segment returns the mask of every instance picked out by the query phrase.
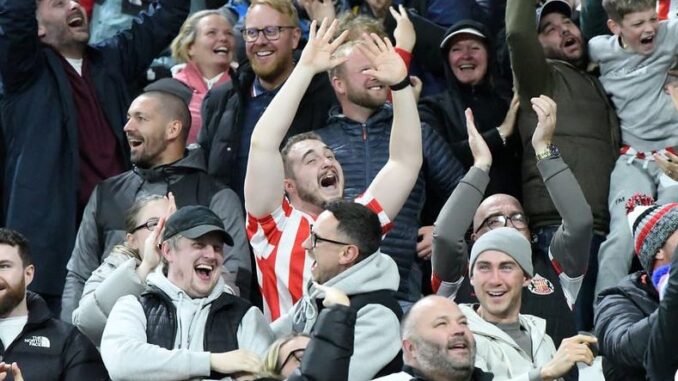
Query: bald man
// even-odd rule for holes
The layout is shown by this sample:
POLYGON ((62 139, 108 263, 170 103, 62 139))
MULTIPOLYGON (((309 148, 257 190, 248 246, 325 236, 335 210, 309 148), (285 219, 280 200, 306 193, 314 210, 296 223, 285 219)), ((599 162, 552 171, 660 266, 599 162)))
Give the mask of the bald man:
POLYGON ((377 379, 381 381, 409 381, 415 376, 417 380, 426 381, 488 381, 493 379, 493 375, 474 367, 476 350, 474 338, 467 324, 467 319, 456 304, 451 300, 441 296, 432 295, 424 298, 417 302, 403 320, 401 327, 403 350, 404 367, 402 372, 377 379))

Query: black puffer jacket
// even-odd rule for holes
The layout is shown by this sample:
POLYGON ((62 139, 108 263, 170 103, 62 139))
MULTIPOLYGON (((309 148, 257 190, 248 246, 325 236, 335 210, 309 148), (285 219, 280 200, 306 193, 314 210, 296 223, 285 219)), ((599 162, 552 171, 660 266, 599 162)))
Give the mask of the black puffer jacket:
POLYGON ((649 336, 657 317, 656 311, 659 305, 658 295, 646 273, 642 271, 627 276, 616 286, 602 291, 598 296, 598 301, 595 311, 594 328, 599 341, 600 354, 604 356, 603 369, 606 380, 611 381, 623 381, 646 380, 646 374, 643 363, 648 345, 649 336))
MULTIPOLYGON (((383 240, 381 248, 382 252, 393 257, 398 266, 400 275, 399 299, 405 299, 408 291, 408 278, 411 267, 416 257, 416 248, 418 229, 422 225, 420 219, 426 201, 432 208, 431 216, 436 214, 464 174, 462 166, 452 154, 449 147, 436 131, 427 125, 422 124, 422 139, 424 163, 414 187, 400 212, 394 220, 394 228, 383 240)), ((345 180, 344 198, 351 200, 364 192, 389 158, 389 143, 393 116, 392 105, 386 104, 376 112, 363 124, 353 121, 341 114, 339 108, 332 109, 327 127, 316 131, 327 145, 333 150, 342 167, 345 180)))
MULTIPOLYGON (((441 58, 444 63, 447 82, 447 91, 421 100, 419 109, 421 120, 438 130, 451 146, 455 154, 467 171, 473 164, 473 158, 469 147, 464 110, 470 107, 474 114, 476 126, 492 152, 493 162, 490 172, 490 183, 485 194, 506 193, 521 199, 520 166, 521 150, 516 128, 505 147, 496 128, 503 122, 511 100, 511 87, 495 74, 496 68, 493 45, 491 40, 487 39, 486 44, 488 55, 488 72, 483 81, 476 85, 466 85, 459 82, 452 72, 448 59, 451 44, 447 43, 441 50, 441 58)), ((463 28, 474 28, 489 37, 490 33, 484 25, 469 19, 457 23, 447 30, 445 37, 463 28)))
POLYGON ((57 319, 53 318, 44 300, 38 295, 28 291, 27 296, 28 312, 28 321, 19 335, 7 348, 0 344, 0 355, 5 363, 18 362, 25 380, 55 381, 108 380, 108 375, 96 347, 81 333, 73 326, 57 319))

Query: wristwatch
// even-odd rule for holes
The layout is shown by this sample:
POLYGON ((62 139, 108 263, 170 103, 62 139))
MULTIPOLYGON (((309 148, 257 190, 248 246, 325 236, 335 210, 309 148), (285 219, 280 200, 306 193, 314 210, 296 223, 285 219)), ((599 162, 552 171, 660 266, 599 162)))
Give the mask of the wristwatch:
POLYGON ((537 160, 552 159, 560 157, 560 152, 556 145, 550 144, 548 144, 546 148, 540 152, 536 152, 536 156, 537 160))

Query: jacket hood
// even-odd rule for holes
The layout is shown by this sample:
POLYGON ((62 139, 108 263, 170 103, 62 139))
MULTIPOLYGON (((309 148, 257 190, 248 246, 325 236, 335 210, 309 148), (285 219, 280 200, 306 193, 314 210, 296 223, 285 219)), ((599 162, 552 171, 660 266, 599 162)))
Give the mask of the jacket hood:
POLYGON ((28 290, 26 292, 26 300, 28 312, 28 317, 27 324, 39 324, 43 323, 51 318, 51 312, 43 298, 38 294, 28 290))
POLYGON ((657 302, 659 302, 659 295, 657 291, 654 287, 649 277, 645 271, 639 271, 625 276, 616 286, 605 289, 600 292, 597 298, 597 302, 599 302, 605 297, 609 295, 623 294, 631 298, 635 297, 648 298, 657 302))
MULTIPOLYGON (((326 282, 324 286, 335 287, 345 292, 348 296, 381 290, 388 290, 397 291, 400 279, 396 263, 390 256, 377 251, 355 265, 342 272, 326 282)), ((308 283, 307 294, 313 299, 324 298, 324 294, 317 290, 312 282, 308 283)))
POLYGON ((164 181, 169 183, 173 182, 175 176, 181 176, 187 173, 192 173, 198 171, 207 173, 206 168, 204 153, 201 147, 194 147, 185 150, 185 153, 183 158, 173 163, 146 169, 140 168, 135 166, 133 169, 134 173, 141 177, 144 181, 153 182, 164 181))
MULTIPOLYGON (((523 352, 520 346, 507 334, 495 325, 487 321, 480 317, 473 305, 461 304, 459 306, 461 310, 467 318, 469 322, 469 327, 473 334, 487 337, 493 341, 500 341, 512 347, 519 352, 523 352)), ((529 335, 532 339, 533 351, 535 354, 539 345, 543 340, 543 338, 546 334, 546 320, 535 316, 519 314, 519 321, 521 326, 529 331, 529 335)), ((531 353, 527 355, 531 358, 531 353)), ((498 347, 502 347, 500 344, 498 347)))

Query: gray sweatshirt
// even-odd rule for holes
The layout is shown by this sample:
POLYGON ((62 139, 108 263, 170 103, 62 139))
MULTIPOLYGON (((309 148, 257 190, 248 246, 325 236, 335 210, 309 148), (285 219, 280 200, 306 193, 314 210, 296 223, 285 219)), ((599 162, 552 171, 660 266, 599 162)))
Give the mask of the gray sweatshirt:
MULTIPOLYGON (((113 381, 150 381, 197 380, 210 376, 210 353, 203 350, 204 330, 211 304, 215 300, 224 292, 224 284, 221 278, 208 297, 193 299, 160 273, 156 272, 148 275, 147 284, 157 286, 170 297, 177 310, 177 331, 173 350, 169 350, 146 342, 146 317, 138 298, 130 295, 120 298, 113 308, 103 333, 101 345, 101 355, 113 381)), ((237 331, 238 347, 263 355, 273 339, 273 335, 261 312, 254 306, 243 316, 237 331)))
POLYGON ((640 55, 622 47, 618 36, 598 36, 589 41, 589 54, 592 62, 600 65, 600 80, 606 91, 610 94, 621 122, 622 142, 639 151, 647 152, 664 148, 678 146, 678 111, 673 104, 670 96, 664 89, 669 70, 674 64, 678 50, 678 20, 660 22, 655 40, 655 50, 648 55, 640 55))

